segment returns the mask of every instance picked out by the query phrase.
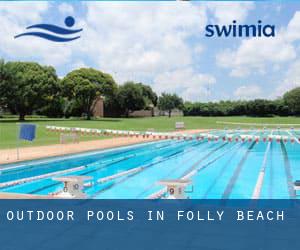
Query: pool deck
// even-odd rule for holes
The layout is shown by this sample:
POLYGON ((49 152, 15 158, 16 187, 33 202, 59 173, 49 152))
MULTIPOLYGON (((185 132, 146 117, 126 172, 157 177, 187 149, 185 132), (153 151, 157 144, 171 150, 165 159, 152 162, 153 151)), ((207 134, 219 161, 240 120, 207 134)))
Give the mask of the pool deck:
MULTIPOLYGON (((37 159, 64 155, 96 150, 106 149, 124 146, 154 141, 159 139, 145 138, 141 137, 118 137, 100 140, 84 141, 78 143, 60 144, 56 144, 44 146, 24 147, 19 149, 19 159, 17 159, 17 149, 8 149, 0 150, 0 164, 6 164, 24 161, 37 159)), ((193 130, 175 131, 178 132, 182 132, 188 134, 190 134, 207 131, 208 130, 193 130)))
POLYGON ((24 194, 10 193, 6 193, 2 192, 1 194, 0 192, 0 199, 55 199, 55 197, 48 195, 38 195, 24 194))

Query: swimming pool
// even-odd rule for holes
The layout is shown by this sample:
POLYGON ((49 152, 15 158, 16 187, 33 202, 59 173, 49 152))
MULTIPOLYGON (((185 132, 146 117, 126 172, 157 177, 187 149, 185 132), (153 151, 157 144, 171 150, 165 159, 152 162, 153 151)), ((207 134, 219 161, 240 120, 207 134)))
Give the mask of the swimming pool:
POLYGON ((300 132, 296 130, 256 130, 248 131, 247 135, 252 135, 251 139, 243 138, 243 131, 225 131, 221 130, 209 133, 220 138, 225 135, 231 140, 211 140, 207 137, 201 140, 190 139, 182 140, 165 140, 109 150, 79 154, 8 165, 2 165, 0 175, 0 192, 19 193, 37 195, 43 195, 56 194, 63 189, 63 183, 53 180, 54 177, 71 176, 88 176, 92 179, 87 181, 84 191, 88 198, 99 199, 119 198, 124 199, 141 199, 153 197, 157 194, 165 195, 163 188, 158 182, 163 179, 170 179, 189 178, 192 182, 192 187, 186 188, 194 191, 188 194, 189 198, 210 199, 244 199, 259 198, 282 199, 297 198, 294 189, 294 181, 300 178, 300 145, 298 139, 300 132), (283 139, 287 137, 296 139, 292 141, 283 139), (281 139, 275 140, 279 135, 281 139), (271 134, 273 139, 269 139, 271 134))

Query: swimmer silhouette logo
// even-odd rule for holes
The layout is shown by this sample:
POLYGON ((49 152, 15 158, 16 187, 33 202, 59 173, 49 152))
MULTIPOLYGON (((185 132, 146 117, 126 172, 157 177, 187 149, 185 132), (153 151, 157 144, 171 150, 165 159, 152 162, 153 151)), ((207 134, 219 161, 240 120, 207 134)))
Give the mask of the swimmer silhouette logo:
POLYGON ((37 24, 26 27, 27 30, 31 30, 35 29, 35 31, 31 31, 22 33, 17 35, 14 37, 15 39, 23 37, 30 36, 36 37, 54 42, 69 42, 81 38, 77 34, 81 32, 84 29, 69 29, 75 25, 75 19, 71 16, 69 16, 65 18, 64 22, 66 27, 61 27, 56 25, 50 24, 37 24))

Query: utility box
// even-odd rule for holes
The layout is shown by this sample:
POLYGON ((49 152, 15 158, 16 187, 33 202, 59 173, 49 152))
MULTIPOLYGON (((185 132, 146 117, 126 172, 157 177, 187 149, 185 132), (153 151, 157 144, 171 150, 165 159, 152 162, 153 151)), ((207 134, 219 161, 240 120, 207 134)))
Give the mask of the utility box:
POLYGON ((175 122, 175 127, 176 131, 178 129, 185 129, 185 123, 183 122, 175 122))

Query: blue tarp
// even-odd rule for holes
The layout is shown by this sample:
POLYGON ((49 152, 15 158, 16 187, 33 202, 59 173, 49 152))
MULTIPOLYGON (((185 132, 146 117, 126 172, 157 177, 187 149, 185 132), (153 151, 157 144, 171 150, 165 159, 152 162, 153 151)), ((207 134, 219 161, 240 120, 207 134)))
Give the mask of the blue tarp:
POLYGON ((20 127, 19 135, 19 139, 24 140, 33 141, 35 139, 36 135, 36 125, 34 124, 21 124, 20 127))

